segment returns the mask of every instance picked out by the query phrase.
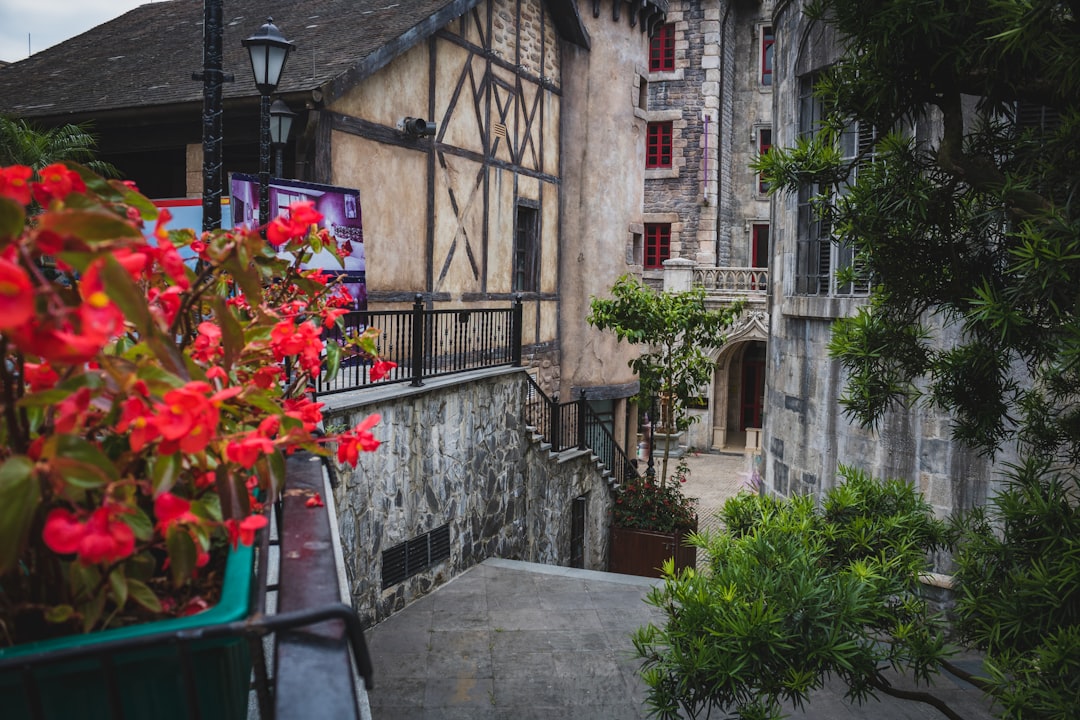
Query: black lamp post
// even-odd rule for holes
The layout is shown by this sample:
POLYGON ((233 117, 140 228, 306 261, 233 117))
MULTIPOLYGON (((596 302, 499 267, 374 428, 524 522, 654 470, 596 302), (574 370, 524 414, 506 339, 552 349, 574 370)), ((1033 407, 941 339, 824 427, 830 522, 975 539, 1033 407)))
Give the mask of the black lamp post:
POLYGON ((274 176, 279 178, 283 176, 283 166, 284 150, 289 138, 293 121, 296 115, 283 100, 279 98, 272 103, 269 110, 270 118, 270 133, 271 143, 275 151, 274 176))
POLYGON ((259 217, 259 226, 264 229, 269 220, 269 198, 270 152, 271 137, 270 130, 270 96, 276 90, 285 62, 294 45, 283 37, 273 22, 271 17, 256 34, 244 40, 243 45, 248 49, 256 86, 260 94, 260 126, 259 217))

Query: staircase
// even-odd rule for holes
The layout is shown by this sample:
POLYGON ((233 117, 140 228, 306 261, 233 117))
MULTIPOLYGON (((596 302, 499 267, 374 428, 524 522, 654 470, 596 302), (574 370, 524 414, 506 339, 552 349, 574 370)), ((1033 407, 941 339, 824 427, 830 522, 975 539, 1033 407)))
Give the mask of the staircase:
POLYGON ((549 398, 531 377, 527 376, 528 394, 525 405, 525 423, 544 448, 557 455, 568 452, 578 453, 589 452, 601 470, 610 490, 622 485, 628 480, 638 477, 636 468, 601 420, 595 413, 584 398, 564 403, 557 402, 549 398))

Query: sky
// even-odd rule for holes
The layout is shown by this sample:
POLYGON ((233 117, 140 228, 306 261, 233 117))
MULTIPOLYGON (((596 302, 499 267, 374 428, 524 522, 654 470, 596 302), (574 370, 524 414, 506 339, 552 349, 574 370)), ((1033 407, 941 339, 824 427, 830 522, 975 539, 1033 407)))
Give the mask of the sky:
POLYGON ((0 60, 14 62, 28 57, 28 35, 30 50, 35 53, 86 31, 152 0, 0 0, 0 60))

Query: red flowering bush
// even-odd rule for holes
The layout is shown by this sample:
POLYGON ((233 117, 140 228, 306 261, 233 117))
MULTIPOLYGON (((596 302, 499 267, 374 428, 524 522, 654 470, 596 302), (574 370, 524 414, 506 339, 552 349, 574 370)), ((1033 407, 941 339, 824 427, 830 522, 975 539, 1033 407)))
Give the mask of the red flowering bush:
MULTIPOLYGON (((306 394, 312 378, 324 368, 335 373, 341 346, 321 341, 322 330, 339 327, 350 297, 322 272, 299 269, 311 253, 334 248, 329 235, 312 231, 320 217, 310 203, 298 203, 266 229, 274 248, 253 229, 197 234, 189 230, 167 231, 168 212, 159 211, 130 185, 98 177, 82 168, 57 164, 36 173, 25 167, 0 168, 0 646, 79 630, 83 631, 205 609, 221 549, 251 542, 266 522, 262 505, 274 498, 283 481, 285 455, 299 449, 324 454, 335 443, 339 460, 355 464, 359 454, 379 447, 371 431, 377 415, 338 435, 320 437, 321 407, 306 394), (274 247, 293 252, 293 263, 278 258, 274 247)), ((374 331, 348 341, 375 358, 374 331)))
POLYGON ((617 488, 613 514, 613 523, 615 527, 663 532, 688 531, 697 529, 697 516, 694 506, 695 500, 684 495, 681 488, 689 471, 687 464, 682 460, 669 482, 663 484, 657 483, 655 478, 644 476, 630 479, 617 488))

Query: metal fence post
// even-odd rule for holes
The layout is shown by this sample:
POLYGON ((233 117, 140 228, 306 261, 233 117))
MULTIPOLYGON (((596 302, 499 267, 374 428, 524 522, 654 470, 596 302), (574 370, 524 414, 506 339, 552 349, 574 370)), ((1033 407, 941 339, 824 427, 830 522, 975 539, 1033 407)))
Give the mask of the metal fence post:
POLYGON ((561 451, 561 407, 556 397, 549 401, 551 420, 551 450, 556 453, 561 451))
POLYGON ((422 386, 424 353, 425 323, 425 316, 422 294, 415 294, 412 318, 412 386, 417 387, 422 386))
POLYGON ((522 293, 515 294, 512 313, 511 344, 511 361, 513 366, 520 367, 522 363, 522 322, 523 310, 522 293))
POLYGON ((581 395, 576 404, 577 416, 577 433, 578 449, 583 450, 587 449, 587 410, 588 408, 584 388, 581 395))

